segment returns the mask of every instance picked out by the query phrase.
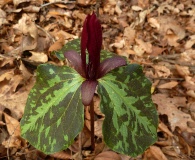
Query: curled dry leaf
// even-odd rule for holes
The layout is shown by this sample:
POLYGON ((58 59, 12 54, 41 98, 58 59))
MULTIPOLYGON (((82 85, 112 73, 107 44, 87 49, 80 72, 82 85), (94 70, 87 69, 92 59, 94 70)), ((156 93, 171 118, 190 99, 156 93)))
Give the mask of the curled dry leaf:
POLYGON ((20 129, 20 125, 19 121, 5 113, 3 113, 5 118, 5 121, 8 132, 10 136, 7 140, 3 141, 2 144, 6 148, 14 147, 19 148, 21 147, 21 139, 19 138, 21 133, 20 129))
POLYGON ((32 78, 32 75, 27 69, 21 60, 20 67, 19 68, 22 74, 24 80, 27 81, 31 76, 32 78))
POLYGON ((185 66, 175 65, 176 69, 180 76, 182 76, 184 79, 185 77, 190 75, 189 67, 185 66))
POLYGON ((160 130, 166 133, 167 134, 171 137, 173 137, 173 134, 172 133, 168 128, 163 122, 160 122, 158 127, 159 129, 160 130))
POLYGON ((150 146, 148 150, 145 151, 143 160, 150 160, 148 159, 153 160, 168 160, 159 147, 155 146, 150 146))
POLYGON ((13 118, 7 114, 5 113, 3 113, 5 118, 5 121, 9 135, 14 136, 20 136, 21 133, 20 128, 20 124, 18 120, 14 118, 13 118))
POLYGON ((158 88, 163 89, 171 89, 178 85, 178 82, 176 81, 172 81, 170 82, 169 82, 159 85, 158 88))
POLYGON ((48 56, 43 52, 37 52, 29 51, 33 54, 31 55, 33 56, 29 57, 29 61, 30 60, 34 62, 46 63, 48 60, 48 56))
POLYGON ((179 156, 181 154, 181 150, 180 150, 179 146, 175 145, 173 146, 166 146, 161 148, 163 149, 161 149, 164 154, 169 156, 166 157, 172 156, 171 157, 174 159, 180 159, 179 156))
POLYGON ((187 41, 185 45, 185 49, 190 49, 192 46, 193 48, 193 46, 195 43, 195 35, 191 35, 193 36, 190 36, 190 40, 187 41))
POLYGON ((165 66, 159 65, 153 65, 154 70, 155 68, 155 73, 156 73, 158 77, 166 78, 170 76, 171 74, 171 73, 170 69, 165 66))
POLYGON ((97 155, 94 160, 121 160, 120 156, 116 153, 112 151, 107 151, 103 152, 97 155))

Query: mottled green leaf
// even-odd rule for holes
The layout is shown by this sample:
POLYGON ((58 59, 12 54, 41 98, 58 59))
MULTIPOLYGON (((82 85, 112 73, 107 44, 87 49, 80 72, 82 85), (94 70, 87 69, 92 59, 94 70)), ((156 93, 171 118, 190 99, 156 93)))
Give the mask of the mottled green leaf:
POLYGON ((31 91, 28 98, 25 110, 23 117, 21 121, 21 127, 22 137, 26 139, 35 147, 45 153, 49 154, 65 149, 71 145, 75 138, 83 128, 84 120, 84 109, 81 100, 80 87, 83 81, 83 79, 75 70, 65 66, 61 67, 49 64, 45 64, 39 66, 37 70, 37 80, 35 85, 31 91))
POLYGON ((151 99, 151 84, 149 80, 143 74, 141 66, 134 64, 128 64, 127 66, 121 67, 114 70, 109 73, 99 80, 98 92, 101 97, 101 110, 105 115, 105 119, 103 123, 103 134, 105 143, 112 149, 117 152, 132 156, 136 156, 144 152, 146 148, 147 148, 155 142, 157 138, 157 132, 158 118, 156 109, 151 99))

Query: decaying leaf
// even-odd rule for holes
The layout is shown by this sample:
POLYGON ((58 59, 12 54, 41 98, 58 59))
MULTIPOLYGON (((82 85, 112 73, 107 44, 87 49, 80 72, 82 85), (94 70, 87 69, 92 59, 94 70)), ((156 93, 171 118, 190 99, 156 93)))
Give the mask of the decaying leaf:
POLYGON ((6 12, 1 9, 0 10, 0 28, 3 24, 7 24, 8 22, 6 19, 6 12))
POLYGON ((143 160, 149 160, 147 159, 158 160, 168 160, 159 147, 155 146, 153 146, 149 147, 149 149, 144 153, 144 157, 143 160))
POLYGON ((178 85, 178 82, 176 81, 172 81, 170 82, 169 82, 159 85, 158 88, 163 89, 171 89, 178 85))
POLYGON ((112 151, 107 151, 103 152, 97 155, 94 160, 121 160, 120 156, 116 153, 112 151))
POLYGON ((171 127, 171 130, 174 131, 176 126, 177 126, 182 130, 191 130, 187 125, 188 122, 193 122, 193 121, 190 115, 185 113, 178 109, 179 105, 181 108, 181 106, 185 107, 186 103, 186 98, 184 97, 175 97, 171 98, 164 94, 156 94, 152 97, 154 104, 155 102, 158 106, 158 111, 160 115, 167 115, 168 117, 169 122, 171 127))

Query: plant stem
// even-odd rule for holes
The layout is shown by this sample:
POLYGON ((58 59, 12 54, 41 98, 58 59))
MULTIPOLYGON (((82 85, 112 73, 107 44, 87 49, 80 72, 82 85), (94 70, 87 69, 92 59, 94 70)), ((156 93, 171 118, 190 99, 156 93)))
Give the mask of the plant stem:
POLYGON ((94 104, 93 99, 90 105, 90 116, 91 124, 90 122, 91 126, 91 149, 93 152, 95 148, 94 135, 94 104))
POLYGON ((82 156, 82 130, 79 135, 79 152, 81 158, 82 156))

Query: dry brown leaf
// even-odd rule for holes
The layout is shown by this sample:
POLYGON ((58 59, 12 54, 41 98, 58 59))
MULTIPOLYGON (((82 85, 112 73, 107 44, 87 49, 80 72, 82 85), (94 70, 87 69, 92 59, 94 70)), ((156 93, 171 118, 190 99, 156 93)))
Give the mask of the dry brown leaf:
POLYGON ((154 70, 155 68, 155 73, 156 73, 158 77, 166 78, 170 76, 171 74, 171 73, 170 69, 165 66, 159 65, 153 65, 154 70))
POLYGON ((131 7, 133 11, 142 11, 144 9, 142 7, 133 5, 132 7, 131 7))
MULTIPOLYGON (((4 67, 6 65, 13 66, 14 64, 14 62, 15 58, 11 57, 7 57, 3 58, 0 58, 0 67, 4 67)), ((0 75, 1 75, 1 74, 0 73, 0 75)))
POLYGON ((105 115, 101 112, 100 107, 100 97, 99 96, 95 96, 93 97, 94 105, 94 112, 99 116, 103 116, 105 115))
POLYGON ((184 38, 186 34, 185 31, 185 29, 178 24, 177 20, 176 20, 171 17, 165 16, 160 16, 158 17, 153 17, 148 19, 148 21, 152 27, 157 28, 157 29, 161 35, 165 36, 168 41, 169 45, 177 47, 179 45, 177 41, 178 40, 180 40, 184 38))
POLYGON ((178 85, 178 82, 176 81, 170 81, 172 82, 168 82, 160 85, 156 88, 165 89, 171 89, 178 85))
POLYGON ((132 28, 129 26, 124 29, 124 34, 123 34, 125 38, 129 41, 129 45, 133 44, 135 40, 136 31, 132 28))
POLYGON ((180 146, 164 146, 166 147, 162 147, 162 149, 161 149, 163 153, 172 157, 174 157, 174 159, 180 159, 179 156, 180 153, 181 155, 181 151, 179 147, 180 146))
POLYGON ((172 133, 168 128, 163 122, 160 122, 158 126, 159 129, 167 134, 171 137, 173 137, 173 134, 172 133))
POLYGON ((167 49, 156 46, 152 46, 152 53, 149 55, 158 56, 160 53, 161 55, 163 51, 167 49))
POLYGON ((111 43, 109 47, 111 48, 114 47, 119 48, 119 49, 124 47, 125 43, 125 41, 126 40, 122 39, 120 41, 112 44, 111 43))
POLYGON ((22 17, 18 22, 18 24, 14 25, 13 28, 18 30, 22 32, 25 36, 23 36, 23 39, 21 45, 16 49, 10 52, 10 54, 15 54, 15 52, 19 53, 26 50, 31 50, 36 48, 37 44, 38 34, 38 30, 33 18, 32 19, 33 15, 33 13, 31 17, 29 13, 28 15, 24 13, 22 16, 22 17))
POLYGON ((19 138, 21 134, 20 128, 20 124, 19 121, 5 113, 3 113, 5 118, 5 121, 8 132, 10 136, 8 139, 3 141, 2 144, 6 148, 14 147, 19 148, 21 147, 21 139, 19 138))
POLYGON ((194 90, 195 92, 195 78, 189 77, 191 76, 187 76, 186 75, 185 80, 186 81, 182 82, 182 86, 189 90, 194 90))
POLYGON ((22 10, 26 12, 34 13, 38 13, 39 12, 41 8, 33 5, 31 5, 27 7, 24 7, 22 10))
POLYGON ((18 120, 14 118, 13 118, 7 114, 5 113, 3 113, 5 118, 5 121, 9 135, 13 136, 17 136, 16 137, 21 135, 20 126, 20 124, 18 120))
POLYGON ((193 90, 189 90, 185 93, 189 96, 190 96, 195 99, 195 91, 193 90))
POLYGON ((137 39, 137 37, 135 40, 139 47, 147 53, 149 53, 149 55, 152 51, 152 44, 149 42, 145 42, 141 39, 137 39))
POLYGON ((138 6, 142 7, 143 8, 149 7, 149 0, 138 0, 138 6))
POLYGON ((181 76, 185 78, 185 77, 190 75, 189 67, 185 66, 175 65, 176 69, 180 76, 181 76))
POLYGON ((116 153, 112 151, 107 151, 103 152, 97 155, 94 160, 121 160, 120 156, 116 153))
POLYGON ((31 17, 31 16, 28 15, 24 13, 22 16, 22 17, 18 22, 18 24, 14 25, 13 28, 16 29, 20 30, 23 34, 27 35, 29 34, 33 39, 37 40, 38 32, 37 27, 34 21, 31 17))
POLYGON ((48 56, 43 52, 38 52, 30 51, 31 54, 32 52, 32 56, 28 58, 30 61, 38 62, 45 63, 48 61, 48 56))
POLYGON ((7 24, 8 22, 6 19, 6 12, 1 9, 0 10, 0 28, 3 24, 7 24))
MULTIPOLYGON (((12 69, 8 70, 2 71, 4 70, 0 71, 0 82, 6 79, 6 80, 10 80, 13 76, 14 74, 14 70, 12 69)), ((2 91, 1 89, 0 94, 2 91)))
POLYGON ((168 160, 159 147, 155 146, 150 146, 148 150, 145 151, 143 160, 168 160))
POLYGON ((21 142, 22 142, 20 138, 14 136, 10 136, 7 140, 3 141, 2 144, 5 148, 10 148, 14 147, 17 148, 21 148, 22 144, 21 146, 21 142))
POLYGON ((93 0, 77 0, 77 2, 79 5, 83 5, 84 6, 93 4, 97 1, 93 0))
POLYGON ((182 130, 191 130, 187 125, 188 122, 193 122, 193 121, 190 115, 185 113, 178 109, 178 107, 182 107, 181 106, 185 107, 186 99, 185 97, 175 97, 171 98, 164 94, 156 94, 152 96, 153 102, 157 104, 158 106, 158 111, 160 115, 167 115, 168 117, 169 122, 171 127, 171 130, 174 131, 176 126, 177 126, 182 130))
POLYGON ((49 156, 60 159, 71 159, 72 157, 71 153, 69 153, 64 151, 60 151, 60 152, 55 153, 49 156))
POLYGON ((27 69, 23 63, 22 60, 20 63, 20 67, 19 68, 22 74, 24 81, 27 81, 31 76, 32 78, 32 75, 27 69))
POLYGON ((104 118, 100 119, 99 119, 94 122, 94 134, 98 137, 102 137, 102 126, 104 119, 104 118))
POLYGON ((189 49, 192 48, 195 43, 195 35, 191 35, 193 36, 190 36, 190 40, 187 41, 185 45, 185 49, 189 49))
POLYGON ((14 6, 16 7, 20 4, 24 2, 29 2, 29 0, 13 0, 14 6))
MULTIPOLYGON (((195 25, 194 20, 195 22, 195 17, 193 16, 192 16, 189 21, 186 27, 187 30, 192 33, 195 33, 195 25)), ((194 14, 194 13, 193 12, 193 14, 194 14)))
MULTIPOLYGON (((7 87, 7 92, 1 93, 0 96, 1 102, 0 100, 0 105, 1 107, 9 109, 11 112, 12 117, 18 120, 19 118, 20 120, 23 114, 27 98, 30 90, 34 84, 35 80, 35 78, 31 78, 26 85, 21 88, 16 92, 15 93, 11 92, 11 93, 9 92, 10 88, 10 87, 14 87, 6 84, 5 87, 6 89, 7 87)), ((13 78, 13 82, 14 84, 14 80, 13 78)))
POLYGON ((87 15, 85 13, 78 11, 80 10, 76 10, 74 11, 73 11, 72 15, 74 18, 78 18, 78 19, 82 20, 83 23, 87 15))

